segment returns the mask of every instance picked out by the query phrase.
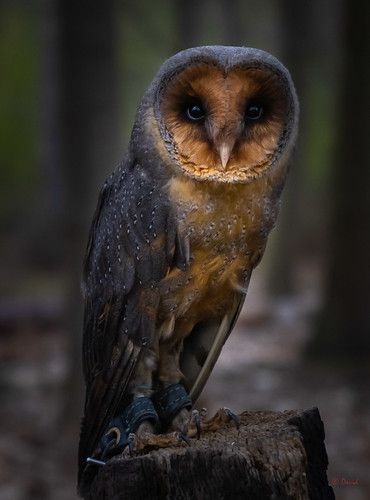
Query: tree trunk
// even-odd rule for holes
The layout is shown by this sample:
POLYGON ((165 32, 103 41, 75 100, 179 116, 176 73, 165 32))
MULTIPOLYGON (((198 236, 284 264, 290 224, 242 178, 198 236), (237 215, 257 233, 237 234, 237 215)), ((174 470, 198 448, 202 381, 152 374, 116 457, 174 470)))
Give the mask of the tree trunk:
POLYGON ((65 210, 65 189, 61 161, 61 148, 59 116, 59 100, 60 94, 58 68, 58 53, 57 49, 58 35, 57 0, 40 0, 37 12, 43 19, 40 23, 41 65, 41 76, 42 88, 40 118, 41 131, 40 166, 40 180, 32 216, 28 218, 28 224, 25 229, 27 237, 27 257, 32 263, 44 268, 57 268, 63 261, 63 227, 62 223, 65 210))
POLYGON ((221 24, 223 27, 224 32, 223 35, 223 42, 227 45, 234 45, 236 46, 245 45, 245 37, 246 29, 244 28, 242 12, 241 13, 240 2, 237 0, 221 0, 221 13, 222 17, 221 24))
POLYGON ((204 10, 204 5, 196 0, 178 0, 174 3, 175 9, 175 30, 176 34, 175 51, 183 50, 194 46, 199 45, 203 26, 204 10))
POLYGON ((343 19, 344 60, 342 92, 339 99, 338 128, 336 159, 333 171, 332 188, 333 209, 328 252, 327 276, 324 307, 319 318, 316 336, 310 347, 310 355, 318 357, 322 356, 340 359, 356 359, 360 356, 368 358, 370 351, 370 267, 369 262, 370 248, 370 150, 368 146, 369 134, 366 126, 370 104, 368 84, 370 77, 370 67, 367 62, 370 56, 370 39, 368 35, 369 2, 354 2, 346 0, 343 19))
POLYGON ((128 458, 116 457, 100 468, 89 493, 84 500, 92 500, 98 498, 102 500, 144 500, 166 499, 177 500, 196 499, 203 500, 234 499, 292 499, 296 500, 311 499, 334 499, 333 489, 328 484, 326 473, 328 462, 324 442, 324 429, 318 410, 313 409, 302 412, 297 411, 275 412, 243 412, 240 417, 240 427, 238 431, 233 423, 216 432, 203 435, 199 441, 193 439, 190 447, 167 448, 128 458))
POLYGON ((70 365, 66 390, 66 402, 63 423, 64 427, 75 440, 78 433, 82 395, 83 395, 81 367, 82 299, 80 291, 80 281, 84 253, 87 243, 88 229, 97 200, 98 192, 108 171, 113 170, 114 163, 118 156, 117 136, 119 131, 117 112, 117 88, 115 20, 115 0, 110 0, 103 3, 95 2, 75 2, 58 0, 57 11, 59 37, 58 50, 59 71, 60 111, 61 162, 65 186, 66 205, 64 214, 65 244, 63 249, 67 280, 67 291, 66 326, 68 330, 68 357, 70 365))
MULTIPOLYGON (((304 105, 301 110, 299 132, 296 150, 282 200, 282 206, 277 231, 274 235, 274 241, 275 245, 270 268, 269 287, 272 293, 280 295, 290 295, 295 292, 297 268, 297 260, 301 253, 304 232, 307 225, 303 223, 305 218, 302 211, 298 209, 304 196, 304 179, 305 175, 304 168, 304 147, 307 140, 306 127, 308 109, 304 105)), ((282 0, 279 4, 281 38, 282 42, 281 53, 282 60, 291 73, 297 92, 300 101, 304 102, 307 95, 307 82, 309 82, 309 71, 312 67, 310 50, 312 50, 312 46, 309 40, 313 33, 312 24, 312 6, 310 2, 298 2, 294 0, 282 0)))

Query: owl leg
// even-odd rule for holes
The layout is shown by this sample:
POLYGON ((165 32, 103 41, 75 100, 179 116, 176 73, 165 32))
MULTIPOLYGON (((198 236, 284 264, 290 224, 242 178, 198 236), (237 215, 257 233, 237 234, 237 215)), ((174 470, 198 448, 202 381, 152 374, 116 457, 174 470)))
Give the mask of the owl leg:
MULTIPOLYGON (((129 388, 129 392, 133 397, 133 401, 137 400, 142 397, 149 398, 153 395, 153 372, 157 369, 158 363, 158 354, 148 349, 138 364, 134 377, 130 383, 129 388)), ((135 431, 136 436, 143 439, 149 435, 154 435, 156 424, 153 420, 149 419, 143 421, 135 431)))
MULTIPOLYGON (((178 431, 180 440, 186 437, 190 417, 189 410, 191 407, 191 402, 182 386, 176 387, 182 376, 182 374, 179 368, 179 359, 182 347, 182 340, 175 343, 171 342, 159 347, 159 362, 157 367, 157 357, 148 356, 143 358, 137 370, 136 375, 130 386, 134 399, 141 397, 149 397, 153 395, 152 380, 153 371, 158 367, 158 370, 160 383, 166 392, 167 399, 173 404, 175 400, 181 400, 177 408, 182 407, 175 414, 174 418, 166 419, 167 422, 161 421, 160 430, 178 431)), ((135 432, 136 435, 142 443, 146 442, 150 445, 154 445, 154 440, 151 438, 155 431, 152 421, 143 421, 135 432)), ((156 405, 157 412, 159 410, 158 405, 156 405)), ((159 414, 160 419, 163 415, 159 414)))
MULTIPOLYGON (((185 396, 186 395, 184 387, 179 383, 183 377, 179 367, 179 360, 183 345, 183 335, 178 335, 178 329, 175 336, 180 336, 181 340, 174 342, 167 341, 159 345, 159 353, 158 377, 163 385, 162 389, 159 393, 167 403, 163 405, 167 407, 165 411, 161 411, 161 405, 156 405, 159 417, 166 430, 173 431, 179 431, 181 435, 189 437, 200 437, 200 433, 216 431, 229 422, 234 422, 238 428, 239 422, 238 418, 229 408, 220 408, 211 419, 207 420, 197 410, 191 411, 191 402, 189 397, 189 405, 186 401, 185 396), (173 415, 168 410, 168 402, 172 402, 175 398, 184 400, 183 407, 173 415), (176 391, 174 396, 167 397, 171 391, 176 391), (170 423, 166 417, 168 411, 170 414, 170 423)), ((193 325, 187 325, 191 331, 193 325)), ((182 329, 185 325, 181 324, 179 325, 182 329)), ((158 396, 155 393, 154 399, 158 396)))
MULTIPOLYGON (((148 349, 144 354, 139 362, 135 372, 135 374, 129 385, 128 391, 133 397, 133 401, 143 397, 150 398, 153 392, 152 381, 153 372, 156 370, 158 357, 156 353, 148 349)), ((147 434, 148 433, 154 433, 155 425, 152 420, 144 420, 135 431, 138 436, 147 434)))
POLYGON ((181 340, 163 342, 159 347, 159 354, 158 377, 161 387, 154 397, 162 426, 165 431, 179 431, 183 436, 187 436, 191 414, 190 412, 192 404, 184 388, 180 383, 183 376, 179 367, 179 360, 184 340, 180 339, 181 340))
POLYGON ((158 359, 158 354, 152 350, 146 349, 140 359, 135 370, 134 375, 130 381, 128 389, 128 393, 132 395, 134 399, 140 397, 150 397, 153 392, 153 386, 152 380, 153 372, 157 369, 158 359))
POLYGON ((153 391, 152 386, 152 376, 153 372, 157 367, 157 353, 148 349, 144 349, 128 387, 128 392, 132 398, 131 403, 123 409, 121 413, 117 415, 112 419, 100 441, 100 455, 102 459, 109 457, 123 451, 128 447, 131 451, 132 445, 132 439, 130 436, 134 433, 139 437, 143 437, 154 434, 158 421, 158 415, 151 399, 153 391))
POLYGON ((136 368, 135 373, 131 380, 127 391, 132 395, 132 402, 124 409, 122 413, 113 419, 110 423, 100 442, 100 447, 99 460, 97 461, 93 458, 88 460, 97 465, 103 465, 106 459, 121 452, 130 453, 147 449, 160 448, 172 446, 179 446, 188 440, 182 432, 174 432, 167 434, 157 434, 159 420, 157 412, 151 398, 153 394, 152 379, 153 373, 157 368, 157 361, 158 357, 156 353, 148 350, 142 356, 136 368))

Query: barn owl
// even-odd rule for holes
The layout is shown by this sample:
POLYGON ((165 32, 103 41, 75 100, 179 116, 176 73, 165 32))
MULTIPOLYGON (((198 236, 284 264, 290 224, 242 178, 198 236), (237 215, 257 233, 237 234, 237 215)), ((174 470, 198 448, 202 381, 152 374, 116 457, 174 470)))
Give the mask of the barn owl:
POLYGON ((79 487, 81 493, 89 485, 88 472, 111 455, 124 450, 134 435, 136 446, 165 446, 210 429, 233 415, 222 409, 213 419, 203 423, 191 410, 205 383, 240 312, 252 271, 263 255, 268 235, 274 225, 297 131, 298 105, 295 89, 288 71, 275 57, 261 50, 243 47, 205 46, 182 51, 165 61, 147 90, 138 108, 126 157, 106 182, 102 189, 90 232, 84 267, 83 284, 85 307, 83 346, 83 365, 86 384, 86 398, 79 453, 79 487))

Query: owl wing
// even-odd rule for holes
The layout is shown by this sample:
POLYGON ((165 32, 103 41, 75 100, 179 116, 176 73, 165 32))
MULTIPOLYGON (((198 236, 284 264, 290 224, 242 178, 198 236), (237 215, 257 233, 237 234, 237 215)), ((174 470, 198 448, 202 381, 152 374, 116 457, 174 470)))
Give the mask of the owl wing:
POLYGON ((84 416, 81 428, 79 452, 79 475, 84 470, 87 457, 94 453, 100 439, 111 419, 118 414, 125 405, 128 385, 143 347, 154 338, 156 310, 159 302, 159 283, 173 265, 179 266, 186 265, 183 261, 185 254, 167 198, 158 179, 153 179, 140 165, 126 165, 120 168, 109 178, 101 192, 90 232, 84 267, 83 286, 85 305, 83 341, 83 368, 86 385, 86 396, 84 416))
POLYGON ((190 396, 193 403, 197 400, 204 386, 207 381, 220 354, 223 346, 234 327, 244 303, 246 293, 250 278, 251 271, 246 281, 245 292, 236 292, 234 298, 233 305, 227 313, 220 319, 214 319, 202 322, 196 325, 190 335, 185 339, 183 349, 180 360, 180 367, 184 377, 183 383, 190 396))

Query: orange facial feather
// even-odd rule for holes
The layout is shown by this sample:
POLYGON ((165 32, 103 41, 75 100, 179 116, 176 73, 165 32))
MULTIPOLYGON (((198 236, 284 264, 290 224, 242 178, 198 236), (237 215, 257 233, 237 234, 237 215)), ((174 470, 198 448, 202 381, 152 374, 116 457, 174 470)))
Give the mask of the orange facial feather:
POLYGON ((271 164, 280 141, 284 126, 284 117, 287 113, 287 102, 281 82, 273 72, 267 69, 259 69, 237 68, 226 74, 220 68, 203 63, 184 70, 170 82, 161 102, 161 111, 166 127, 173 138, 176 159, 183 170, 191 176, 200 179, 212 179, 223 182, 247 182, 260 176, 271 164), (186 118, 184 107, 188 99, 196 99, 202 103, 206 113, 205 122, 195 123, 186 118), (248 102, 261 102, 264 109, 264 115, 261 120, 254 122, 244 119, 248 102), (220 146, 224 141, 234 144, 226 169, 222 167, 219 151, 220 146))

